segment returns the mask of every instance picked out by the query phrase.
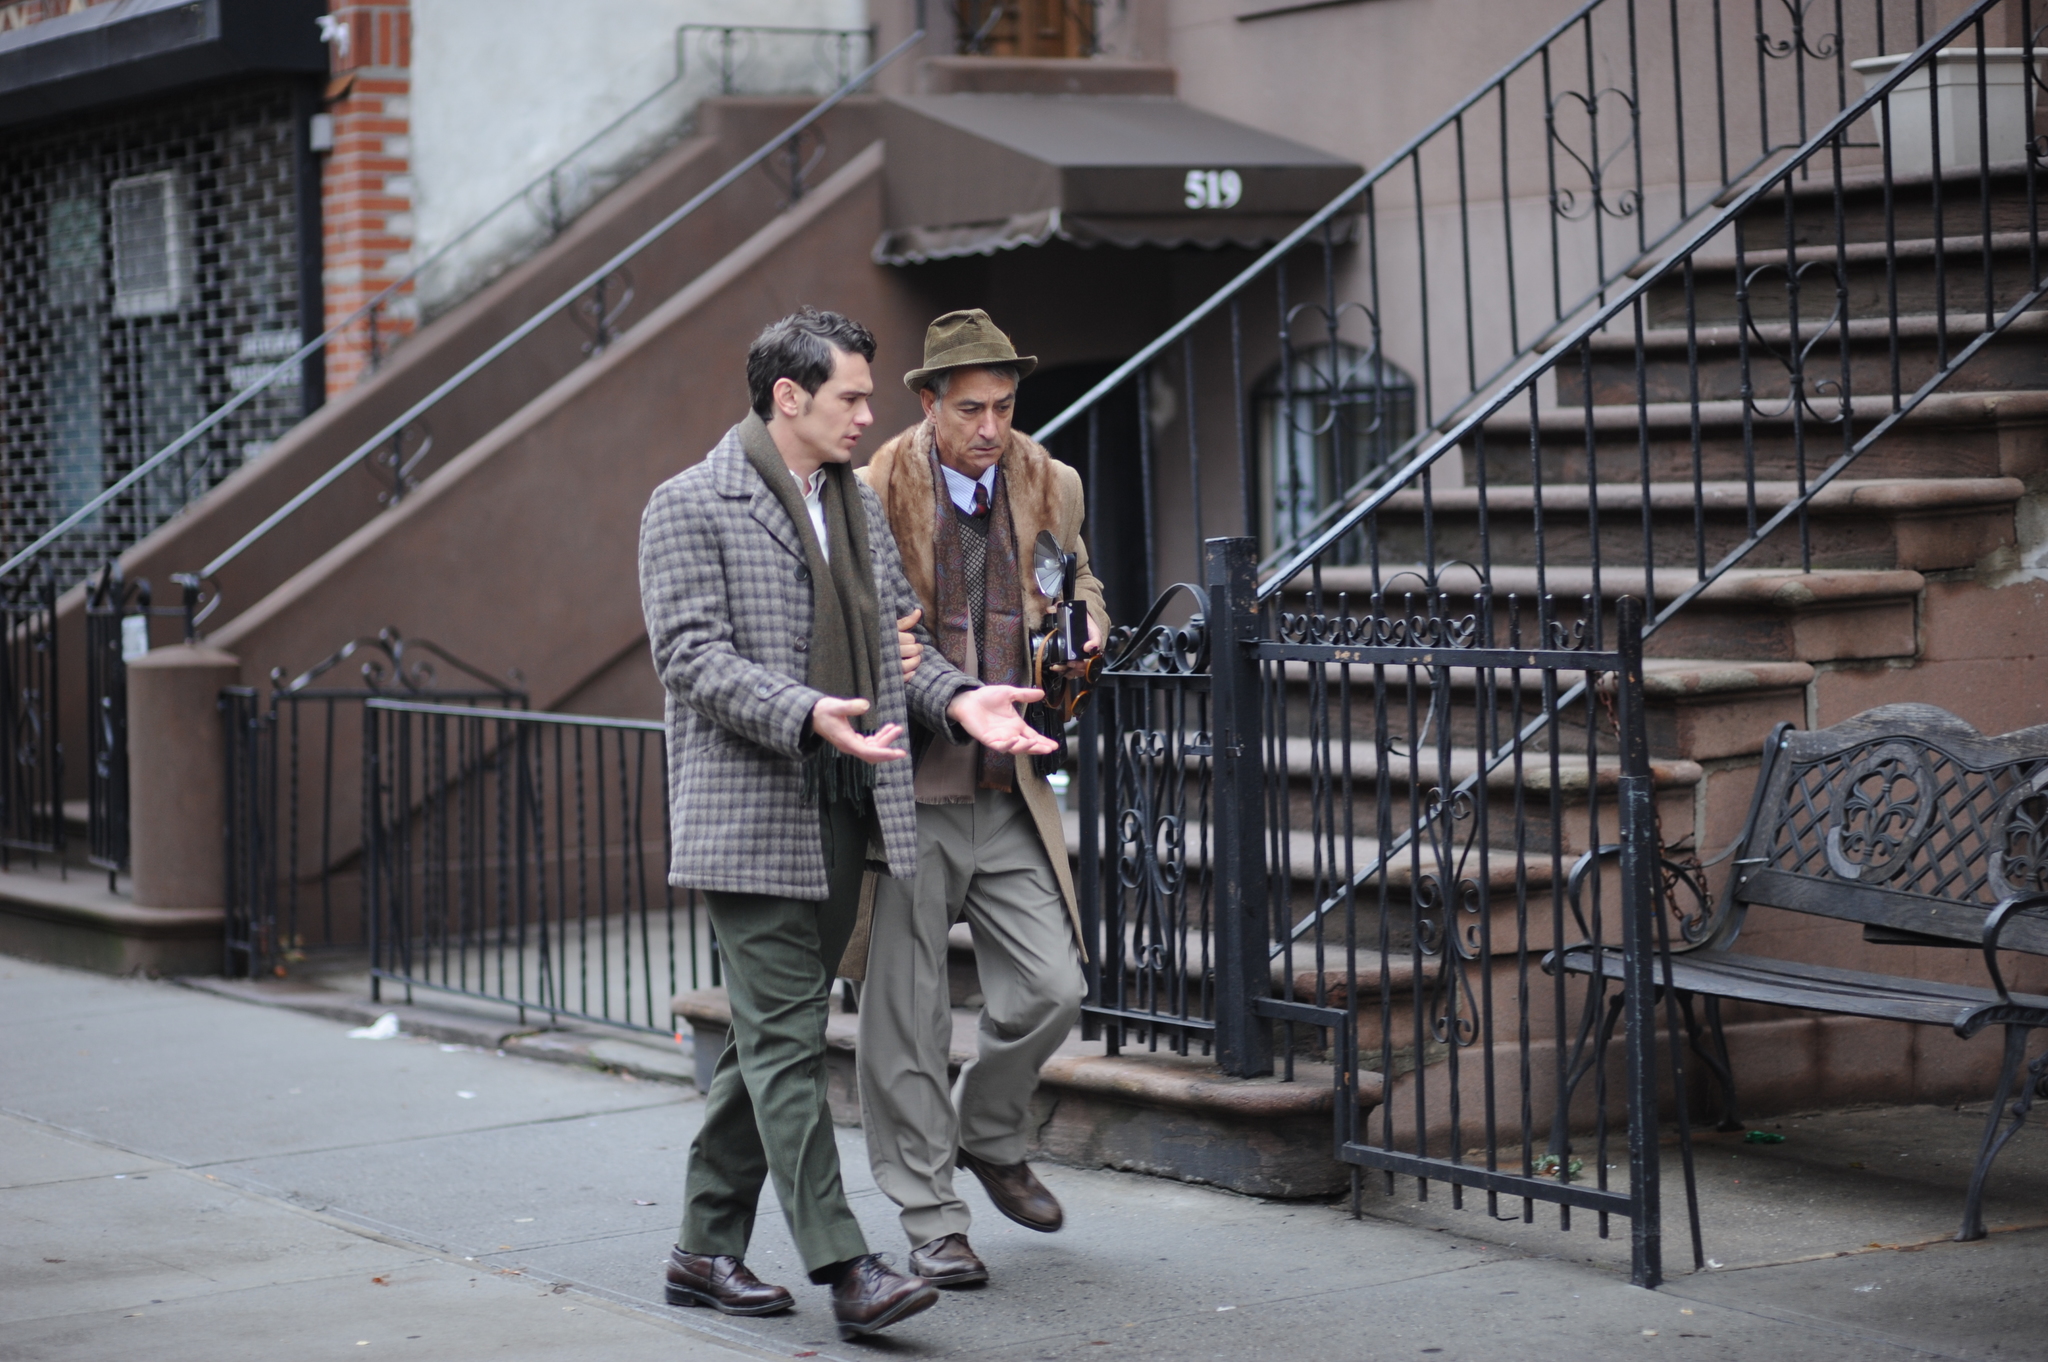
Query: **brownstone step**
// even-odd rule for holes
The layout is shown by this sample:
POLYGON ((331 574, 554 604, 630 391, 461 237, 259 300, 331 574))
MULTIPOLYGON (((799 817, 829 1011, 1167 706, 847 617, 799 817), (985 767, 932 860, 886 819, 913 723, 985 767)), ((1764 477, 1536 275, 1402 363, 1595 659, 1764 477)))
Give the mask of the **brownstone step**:
POLYGON ((2002 313, 2034 288, 2040 255, 2036 237, 2026 230, 1995 232, 1987 240, 1975 223, 1953 224, 1945 237, 1851 242, 1838 247, 1832 239, 1787 248, 1781 237, 1747 248, 1739 259, 1729 241, 1723 250, 1694 254, 1689 299, 1683 270, 1672 272, 1650 287, 1644 310, 1648 326, 1683 327, 1689 314, 1696 324, 1732 323, 1741 319, 1741 294, 1746 291, 1750 317, 1759 321, 1785 321, 1794 310, 1809 324, 1825 319, 1842 306, 1851 319, 1933 313, 1944 304, 1952 322, 1985 315, 1989 298, 1994 313, 2002 313), (1992 265, 1988 290, 1984 272, 1987 254, 1992 265))
MULTIPOLYGON (((1728 481, 1749 475, 1786 482, 1798 476, 1793 412, 1761 416, 1737 400, 1654 401, 1639 409, 1632 396, 1625 403, 1595 405, 1590 412, 1594 459, 1603 481, 1641 476, 1646 461, 1651 481, 1688 484, 1696 474, 1706 481, 1728 481)), ((2048 390, 1985 392, 1961 390, 1933 392, 1851 466, 1857 478, 2032 476, 2041 462, 2042 429, 2048 426, 2048 390)), ((1585 482, 1589 414, 1583 405, 1559 405, 1537 413, 1542 469, 1546 483, 1585 482)), ((1484 460, 1489 484, 1529 483, 1533 477, 1527 412, 1509 411, 1486 422, 1484 460)), ((1831 420, 1840 410, 1834 399, 1815 399, 1804 417, 1806 470, 1810 476, 1843 453, 1843 431, 1813 418, 1815 409, 1831 420)), ((1852 400, 1849 435, 1859 438, 1894 411, 1888 396, 1865 395, 1852 400)), ((1783 406, 1788 387, 1760 395, 1759 406, 1767 413, 1783 406)), ((1465 451, 1467 481, 1476 480, 1472 448, 1465 451)))
MULTIPOLYGON (((1795 346, 1792 328, 1783 322, 1762 323, 1747 333, 1736 325, 1703 325, 1690 334, 1681 327, 1647 331, 1642 342, 1642 398, 1651 403, 1689 403, 1695 392, 1703 403, 1741 399, 1747 351, 1748 378, 1759 411, 1777 413, 1791 393, 1790 358, 1799 348, 1811 423, 1839 418, 1845 349, 1849 364, 1846 391, 1887 406, 1892 392, 1908 397, 1982 333, 1982 318, 1950 317, 1945 324, 1930 315, 1903 316, 1895 327, 1883 317, 1852 321, 1846 328, 1830 328, 1826 318, 1803 318, 1795 346)), ((2048 380, 2048 313, 2034 312, 2018 318, 1945 381, 1956 392, 2038 391, 2048 380)), ((1594 403, 1633 408, 1638 399, 1637 342, 1631 334, 1608 334, 1592 338, 1590 376, 1594 403)), ((1567 361, 1557 369, 1558 406, 1583 411, 1589 369, 1567 361)))
MULTIPOLYGON (((1214 1058, 1193 1047, 1188 1055, 1134 1046, 1121 1055, 1106 1055, 1103 1041, 1082 1041, 1078 1029, 1043 1068, 1030 1124, 1029 1157, 1090 1167, 1110 1167, 1219 1186, 1251 1195, 1279 1197, 1328 1196, 1349 1185, 1347 1168, 1331 1158, 1335 1087, 1329 1066, 1296 1061, 1292 1083, 1275 1077, 1232 1079, 1219 1073, 1214 1058)), ((857 1017, 834 1009, 826 1026, 827 1090, 835 1122, 858 1126, 861 1108, 853 1058, 858 1040, 857 1017)), ((680 993, 670 1005, 677 1024, 692 1029, 702 1089, 730 1031, 730 1005, 723 988, 680 993)), ((954 1071, 975 1053, 975 1014, 956 1011, 948 1065, 954 1071)), ((1361 1074, 1356 1100, 1362 1113, 1377 1107, 1382 1085, 1376 1073, 1361 1074)))
MULTIPOLYGON (((1968 567, 2014 541, 2014 512, 2025 486, 2016 478, 1839 479, 1814 494, 1805 511, 1812 567, 1935 570, 1968 567)), ((1697 490, 1690 483, 1561 483, 1540 489, 1541 543, 1548 561, 1590 562, 1594 542, 1588 523, 1590 508, 1599 508, 1598 552, 1603 564, 1640 564, 1645 560, 1645 518, 1650 524, 1649 561, 1659 567, 1692 568, 1712 564, 1745 541, 1752 529, 1799 496, 1796 483, 1713 481, 1697 490)), ((1395 493, 1378 514, 1378 541, 1381 554, 1402 559, 1533 561, 1537 551, 1539 492, 1533 484, 1497 484, 1486 489, 1470 487, 1395 493), (1487 536, 1480 538, 1482 498, 1487 536)), ((1803 566, 1798 520, 1794 517, 1748 554, 1744 564, 1752 569, 1803 566)))

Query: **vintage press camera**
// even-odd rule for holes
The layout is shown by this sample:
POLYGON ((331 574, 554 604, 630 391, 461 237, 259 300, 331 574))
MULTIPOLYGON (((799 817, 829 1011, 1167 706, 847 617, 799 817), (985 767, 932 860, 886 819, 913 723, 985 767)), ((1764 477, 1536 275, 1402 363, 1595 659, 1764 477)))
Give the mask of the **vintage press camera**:
POLYGON ((1039 775, 1051 775, 1064 764, 1066 724, 1083 710, 1102 665, 1102 654, 1085 654, 1087 630, 1083 606, 1074 599, 1078 555, 1064 551, 1049 531, 1041 531, 1033 547, 1033 577, 1041 594, 1057 602, 1043 629, 1030 643, 1030 684, 1044 692, 1044 700, 1026 707, 1026 719, 1036 730, 1061 742, 1060 751, 1032 758, 1039 775), (1058 669, 1074 660, 1082 663, 1086 671, 1076 677, 1058 669))

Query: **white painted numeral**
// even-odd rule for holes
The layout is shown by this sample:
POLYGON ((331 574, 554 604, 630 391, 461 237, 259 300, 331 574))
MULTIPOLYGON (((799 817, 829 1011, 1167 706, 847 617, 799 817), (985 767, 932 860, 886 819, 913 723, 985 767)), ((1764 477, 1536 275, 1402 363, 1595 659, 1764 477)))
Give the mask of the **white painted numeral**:
POLYGON ((1190 209, 1233 208, 1242 198, 1243 186, 1241 176, 1234 170, 1188 170, 1184 180, 1185 206, 1190 209))

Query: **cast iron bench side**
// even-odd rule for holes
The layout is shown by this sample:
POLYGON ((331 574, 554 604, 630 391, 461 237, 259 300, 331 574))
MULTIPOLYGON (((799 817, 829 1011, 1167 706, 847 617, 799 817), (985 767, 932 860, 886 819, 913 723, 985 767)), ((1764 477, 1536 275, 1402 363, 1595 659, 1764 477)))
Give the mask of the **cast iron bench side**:
MULTIPOLYGON (((1725 997, 1832 1014, 1947 1025, 1965 1039, 1994 1024, 2007 1028, 2000 1074, 1958 1239, 1982 1237, 1981 1196, 1990 1165, 2048 1089, 2048 1053, 2033 1061, 2016 1102, 2010 1100, 2031 1030, 2048 1025, 2048 997, 2010 993, 1997 960, 2000 949, 2048 955, 2048 725, 1987 738, 1960 718, 1931 705, 1881 706, 1823 730, 1800 732, 1788 724, 1772 730, 1742 834, 1716 861, 1734 860, 1719 904, 1706 897, 1704 868, 1666 860, 1658 887, 1660 912, 1675 912, 1678 897, 1692 895, 1695 910, 1676 918, 1678 938, 1658 977, 1680 1000, 1692 1047, 1715 1075, 1723 1096, 1722 1129, 1740 1128, 1718 1003, 1725 997), (1803 963, 1733 950, 1751 903, 1857 923, 1871 942, 1978 948, 1985 961, 1990 988, 1803 963), (1708 1026, 1704 1037, 1690 1005, 1695 993, 1705 1000, 1708 1026)), ((1580 945, 1552 954, 1545 967, 1602 976, 1586 1003, 1551 1141, 1561 1142, 1572 1090, 1604 1050, 1623 1001, 1617 993, 1601 1020, 1599 997, 1624 976, 1619 952, 1580 945)), ((1584 887, 1611 846, 1582 855, 1566 885, 1573 912, 1581 920, 1584 887)))

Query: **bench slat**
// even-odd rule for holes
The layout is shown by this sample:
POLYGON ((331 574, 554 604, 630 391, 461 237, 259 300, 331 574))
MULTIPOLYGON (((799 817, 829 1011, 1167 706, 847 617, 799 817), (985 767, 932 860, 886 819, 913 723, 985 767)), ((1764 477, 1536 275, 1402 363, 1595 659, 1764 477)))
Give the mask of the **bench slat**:
MULTIPOLYGON (((1745 902, 1949 939, 1974 945, 1979 943, 1988 909, 1973 903, 1953 901, 1837 879, 1822 879, 1763 867, 1751 873, 1744 882, 1739 896, 1745 902)), ((2038 947, 2031 942, 2024 948, 2048 950, 2048 937, 2032 922, 2023 924, 2044 940, 2038 947)))
MULTIPOLYGON (((2000 1001, 1994 990, 1712 950, 1700 950, 1672 957, 1672 984, 1678 989, 1701 994, 1844 1015, 1952 1026, 1967 1014, 2000 1001)), ((1571 973, 1590 974, 1596 969, 1592 950, 1583 948, 1565 953, 1564 966, 1571 973)), ((1627 977, 1618 947, 1602 951, 1598 967, 1607 978, 1619 981, 1627 977)), ((2048 1014, 2048 997, 2014 993, 2013 1003, 2048 1014)))

